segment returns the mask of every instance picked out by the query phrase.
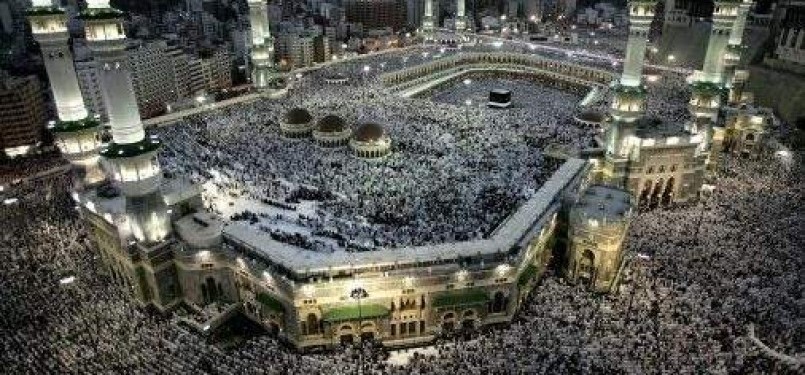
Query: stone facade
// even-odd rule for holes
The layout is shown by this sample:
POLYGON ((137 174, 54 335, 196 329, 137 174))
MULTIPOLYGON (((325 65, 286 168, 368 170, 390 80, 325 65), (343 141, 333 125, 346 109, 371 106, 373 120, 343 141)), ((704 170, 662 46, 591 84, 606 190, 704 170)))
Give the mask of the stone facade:
POLYGON ((437 245, 416 250, 418 257, 406 256, 403 249, 368 253, 347 265, 328 258, 304 266, 282 256, 288 246, 254 234, 252 228, 230 226, 223 230, 219 221, 210 214, 197 214, 202 208, 198 193, 178 195, 174 193, 187 190, 167 181, 161 190, 171 212, 174 231, 163 241, 151 245, 133 240, 120 224, 123 217, 114 213, 122 197, 100 197, 91 191, 76 197, 112 278, 131 291, 140 302, 166 312, 182 304, 201 307, 213 303, 221 303, 241 312, 300 349, 325 347, 372 338, 390 346, 419 344, 431 341, 440 334, 510 321, 548 263, 556 234, 559 209, 576 201, 587 184, 589 163, 570 158, 536 195, 499 227, 495 237, 474 242, 437 245), (351 292, 359 289, 367 293, 359 299, 351 298, 351 292))

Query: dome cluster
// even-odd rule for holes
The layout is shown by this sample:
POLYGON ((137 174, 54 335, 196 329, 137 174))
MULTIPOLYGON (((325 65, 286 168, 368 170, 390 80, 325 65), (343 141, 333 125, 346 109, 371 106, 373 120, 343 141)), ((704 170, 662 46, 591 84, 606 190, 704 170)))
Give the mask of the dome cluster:
POLYGON ((296 139, 312 137, 320 147, 340 147, 348 144, 356 156, 363 158, 378 158, 390 154, 391 141, 382 125, 375 123, 367 123, 360 125, 354 133, 345 120, 337 115, 327 115, 314 122, 313 116, 304 108, 294 108, 287 112, 280 124, 280 129, 283 136, 290 139, 296 139))

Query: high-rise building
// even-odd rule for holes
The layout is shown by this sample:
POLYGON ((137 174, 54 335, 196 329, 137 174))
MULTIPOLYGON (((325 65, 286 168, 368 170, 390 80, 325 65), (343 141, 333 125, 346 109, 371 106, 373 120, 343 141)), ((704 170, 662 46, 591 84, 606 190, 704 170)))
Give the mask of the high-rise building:
POLYGON ((80 89, 87 108, 91 115, 97 115, 103 123, 108 121, 108 115, 104 101, 99 77, 100 73, 99 63, 90 58, 78 60, 75 63, 76 72, 78 77, 80 89))
POLYGON ((433 37, 433 33, 436 26, 436 23, 438 18, 434 8, 433 0, 424 0, 425 2, 423 11, 424 13, 422 19, 422 31, 426 39, 430 39, 433 37))
POLYGON ((313 65, 315 57, 315 42, 316 36, 311 33, 304 32, 296 34, 291 38, 290 55, 291 62, 294 67, 304 67, 313 65))
POLYGON ((9 154, 17 153, 14 149, 24 149, 39 142, 44 129, 45 121, 45 108, 40 81, 34 76, 18 77, 12 76, 4 71, 0 71, 0 148, 9 154))
POLYGON ((704 140, 702 144, 706 150, 710 150, 714 134, 714 128, 717 124, 720 109, 722 105, 722 94, 726 87, 725 82, 725 63, 731 33, 738 14, 740 2, 732 0, 716 0, 712 17, 713 23, 709 38, 702 70, 695 72, 692 78, 691 91, 691 98, 689 104, 689 109, 696 119, 689 130, 702 136, 704 140))
POLYGON ((747 61, 745 54, 745 47, 743 44, 743 36, 746 26, 749 11, 754 0, 743 0, 738 9, 738 13, 729 37, 728 45, 724 57, 725 82, 730 91, 728 97, 728 102, 734 105, 743 100, 744 89, 748 78, 747 61))
POLYGON ((177 92, 177 80, 182 78, 177 76, 173 64, 173 60, 166 58, 169 47, 165 41, 154 41, 134 44, 128 47, 127 54, 131 69, 132 79, 141 118, 149 118, 165 112, 167 103, 173 102, 179 99, 179 92, 177 92))
POLYGON ((201 51, 197 57, 191 57, 187 59, 187 76, 186 81, 189 82, 188 94, 191 96, 201 92, 212 92, 230 88, 232 85, 232 58, 230 53, 224 49, 218 49, 213 51, 201 51))
POLYGON ((791 2, 781 9, 783 13, 778 33, 775 37, 775 45, 773 54, 776 59, 795 64, 801 65, 805 65, 805 1, 798 0, 791 2))
POLYGON ((319 63, 330 61, 331 57, 331 48, 330 39, 326 35, 322 34, 314 37, 314 62, 319 63))
POLYGON ((428 0, 406 0, 406 7, 407 25, 414 28, 418 27, 423 24, 423 18, 426 13, 425 7, 428 0))
POLYGON ((467 27, 467 21, 465 5, 465 0, 456 0, 456 14, 454 24, 456 31, 464 31, 467 27))
POLYGON ((362 24, 365 31, 390 27, 394 30, 399 30, 406 26, 407 18, 406 4, 401 0, 344 0, 344 5, 346 16, 346 21, 352 23, 358 23, 362 24))

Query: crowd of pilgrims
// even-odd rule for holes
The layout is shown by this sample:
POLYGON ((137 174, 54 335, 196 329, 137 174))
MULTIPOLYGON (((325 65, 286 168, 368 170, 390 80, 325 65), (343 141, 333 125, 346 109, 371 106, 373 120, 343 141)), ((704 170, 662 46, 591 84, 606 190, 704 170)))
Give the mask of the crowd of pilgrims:
MULTIPOLYGON (((378 344, 340 347, 327 353, 300 355, 271 335, 262 335, 226 349, 183 324, 179 313, 157 314, 136 304, 129 289, 117 284, 105 267, 69 194, 72 178, 59 172, 21 181, 31 170, 42 171, 63 165, 63 161, 46 157, 4 165, 2 199, 15 198, 0 208, 0 359, 4 373, 78 373, 353 374, 361 367, 365 374, 700 373, 798 373, 804 369, 772 357, 748 338, 748 327, 754 324, 756 336, 772 349, 802 361, 805 332, 802 303, 804 231, 802 225, 804 179, 802 161, 798 156, 788 168, 768 154, 758 159, 726 159, 712 195, 692 204, 638 213, 626 239, 627 265, 618 293, 601 296, 565 282, 554 268, 548 271, 523 304, 510 325, 479 332, 437 338, 430 351, 436 355, 416 355, 404 365, 387 362, 388 352, 378 344)), ((505 114, 459 105, 436 105, 424 100, 392 98, 375 89, 325 87, 322 72, 305 76, 291 99, 318 117, 335 112, 352 124, 369 120, 384 123, 394 145, 393 156, 376 164, 352 158, 346 150, 321 150, 308 141, 276 141, 278 120, 291 106, 260 101, 195 117, 160 130, 166 148, 161 157, 167 171, 189 173, 199 180, 210 180, 231 194, 245 194, 255 199, 270 197, 299 197, 300 183, 350 197, 321 201, 322 218, 304 218, 312 229, 332 226, 356 238, 374 238, 379 245, 428 243, 473 235, 462 222, 475 213, 459 204, 427 206, 435 203, 405 201, 403 197, 462 195, 483 202, 484 183, 492 189, 492 207, 483 211, 503 212, 499 205, 525 198, 548 175, 556 162, 533 151, 551 141, 585 147, 592 134, 569 124, 561 105, 541 98, 542 114, 515 109, 505 114), (360 215, 379 224, 358 227, 353 220, 360 215), (521 191, 507 190, 506 186, 525 186, 521 191), (426 217, 405 217, 424 210, 426 217), (216 179, 210 170, 229 179, 216 179), (393 189, 414 189, 405 194, 393 189)), ((373 78, 376 70, 407 64, 411 55, 388 56, 343 65, 353 81, 373 78), (359 71, 367 61, 375 69, 364 77, 359 71)), ((223 210, 207 200, 213 210, 223 210)))
POLYGON ((4 373, 79 373, 352 374, 361 363, 365 374, 704 373, 797 373, 802 367, 773 358, 749 339, 748 326, 754 323, 756 336, 772 349, 802 360, 805 332, 802 304, 803 264, 801 249, 805 248, 805 231, 801 231, 805 183, 801 159, 787 170, 776 160, 766 156, 760 160, 728 159, 712 195, 692 205, 639 212, 626 239, 628 266, 618 293, 601 296, 565 282, 553 270, 547 273, 525 301, 511 325, 482 332, 439 338, 430 351, 436 355, 414 355, 408 363, 394 364, 387 361, 388 353, 378 344, 338 348, 330 352, 300 355, 269 334, 250 339, 238 346, 226 348, 181 324, 178 314, 161 315, 138 306, 128 290, 112 281, 69 195, 70 179, 65 175, 53 175, 15 185, 1 193, 19 200, 0 209, 0 221, 5 225, 0 240, 0 354, 4 373), (73 283, 58 282, 73 275, 73 283))
MULTIPOLYGON (((323 252, 343 248, 357 250, 471 240, 487 236, 500 222, 544 183, 562 162, 540 153, 548 143, 560 143, 579 149, 591 146, 595 130, 575 125, 573 118, 581 96, 538 85, 490 78, 474 82, 472 89, 481 92, 501 84, 511 88, 520 105, 502 112, 486 108, 486 100, 478 100, 468 109, 462 99, 457 103, 436 103, 427 99, 399 98, 373 82, 363 85, 361 64, 355 64, 351 79, 358 82, 348 89, 322 82, 328 73, 313 73, 299 82, 287 101, 255 101, 193 116, 158 130, 164 145, 161 161, 164 169, 208 184, 206 201, 210 209, 234 220, 249 219, 254 225, 272 233, 275 239, 323 252), (369 161, 354 157, 349 148, 321 148, 312 139, 292 140, 281 137, 279 123, 292 107, 306 108, 316 120, 331 113, 343 117, 354 132, 362 122, 382 123, 392 142, 392 154, 381 160, 369 161), (268 214, 257 209, 231 214, 227 202, 237 197, 273 206, 268 214), (294 210, 300 199, 316 200, 315 212, 294 210)), ((461 81, 441 92, 441 96, 463 98, 469 93, 461 81)), ((386 56, 382 61, 395 61, 386 56)))

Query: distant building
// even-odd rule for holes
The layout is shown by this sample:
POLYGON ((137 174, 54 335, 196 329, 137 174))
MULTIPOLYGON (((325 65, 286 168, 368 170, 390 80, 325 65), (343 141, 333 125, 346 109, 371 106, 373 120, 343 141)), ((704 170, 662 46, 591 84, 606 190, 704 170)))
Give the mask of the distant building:
POLYGON ((778 32, 775 37, 774 57, 785 62, 802 65, 805 65, 805 1, 793 1, 785 7, 781 9, 783 13, 778 32))
POLYGON ((422 23, 422 18, 424 14, 425 10, 425 0, 406 0, 406 7, 407 25, 415 28, 420 26, 422 23))
POLYGON ((295 34, 291 39, 291 43, 289 47, 289 54, 293 67, 303 67, 312 65, 314 61, 315 49, 315 36, 309 33, 295 34))
POLYGON ((154 42, 140 43, 130 46, 127 52, 138 106, 141 117, 146 118, 157 116, 165 112, 167 103, 178 100, 179 96, 177 89, 177 78, 181 79, 181 76, 177 77, 173 59, 167 59, 169 47, 165 41, 156 41, 154 42))
POLYGON ((320 63, 329 61, 331 58, 331 48, 330 39, 325 35, 319 35, 314 38, 314 62, 320 63))
POLYGON ((346 21, 352 23, 361 23, 365 30, 388 27, 399 30, 406 26, 407 20, 407 13, 406 4, 401 0, 345 0, 343 4, 346 12, 346 21))
POLYGON ((192 95, 201 91, 208 92, 218 91, 232 87, 232 58, 230 53, 224 49, 219 49, 214 51, 207 51, 201 52, 199 56, 188 59, 188 73, 187 82, 190 82, 189 94, 192 95))
MULTIPOLYGON (((226 45, 211 51, 204 51, 197 56, 189 55, 179 47, 162 40, 132 43, 127 50, 128 59, 138 106, 141 117, 148 118, 163 114, 167 109, 169 104, 193 97, 200 92, 214 92, 232 87, 232 76, 233 58, 226 45)), ((108 120, 107 113, 101 92, 98 65, 92 58, 85 57, 75 63, 82 93, 89 111, 100 116, 104 121, 108 120)), ((80 59, 81 53, 77 53, 80 59)))
POLYGON ((94 59, 88 59, 84 60, 76 60, 75 65, 81 91, 88 111, 92 114, 99 115, 102 121, 108 121, 108 115, 102 95, 99 74, 99 65, 94 59))
POLYGON ((0 70, 0 148, 8 154, 16 154, 18 149, 24 148, 37 144, 41 139, 45 123, 45 107, 41 83, 35 76, 16 77, 0 70))

